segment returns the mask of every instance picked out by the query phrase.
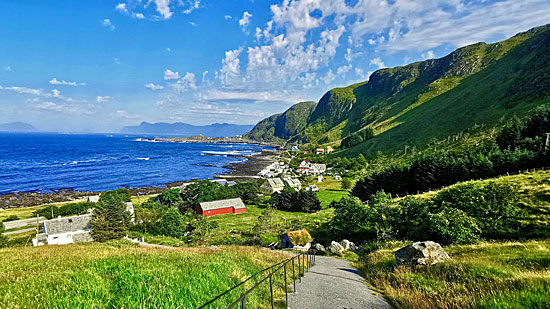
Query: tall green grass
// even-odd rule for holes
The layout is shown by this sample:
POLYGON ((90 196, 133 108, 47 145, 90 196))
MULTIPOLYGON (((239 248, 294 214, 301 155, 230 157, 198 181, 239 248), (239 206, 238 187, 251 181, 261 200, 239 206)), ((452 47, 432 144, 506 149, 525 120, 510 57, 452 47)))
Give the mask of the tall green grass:
POLYGON ((366 276, 368 282, 384 292, 397 306, 407 308, 547 308, 550 302, 550 245, 550 240, 542 241, 482 243, 475 245, 445 247, 452 259, 446 262, 428 267, 419 267, 413 268, 397 266, 393 254, 402 244, 390 245, 365 255, 357 264, 366 276))
MULTIPOLYGON (((106 244, 95 243, 59 246, 48 246, 32 248, 9 248, 0 250, 0 308, 196 308, 262 269, 288 258, 289 256, 263 249, 250 247, 223 247, 219 249, 200 248, 170 249, 138 247, 125 242, 115 242, 106 244)), ((258 288, 247 298, 250 308, 268 307, 269 301, 269 291, 267 283, 258 288)), ((252 280, 240 288, 219 299, 213 304, 214 308, 225 307, 238 298, 245 288, 249 288, 256 281, 252 280)), ((284 295, 282 274, 274 281, 276 297, 280 298, 284 295)))

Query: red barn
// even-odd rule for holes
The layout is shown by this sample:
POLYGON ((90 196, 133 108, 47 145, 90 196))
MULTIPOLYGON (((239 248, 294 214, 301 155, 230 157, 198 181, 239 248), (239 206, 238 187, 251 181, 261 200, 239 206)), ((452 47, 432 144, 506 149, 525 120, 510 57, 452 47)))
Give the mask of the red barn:
POLYGON ((195 209, 196 213, 201 215, 210 217, 211 216, 223 214, 229 214, 233 213, 235 214, 242 213, 246 212, 246 207, 240 198, 235 198, 231 199, 218 200, 214 201, 201 202, 197 205, 195 209))

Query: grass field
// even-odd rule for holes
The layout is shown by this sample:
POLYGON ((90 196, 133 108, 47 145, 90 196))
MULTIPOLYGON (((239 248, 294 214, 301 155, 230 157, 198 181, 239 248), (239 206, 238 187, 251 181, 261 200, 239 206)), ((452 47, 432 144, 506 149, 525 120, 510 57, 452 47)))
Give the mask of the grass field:
MULTIPOLYGON (((511 176, 497 177, 499 178, 477 181, 476 182, 486 183, 493 181, 499 183, 509 183, 517 186, 520 200, 520 206, 523 211, 523 232, 526 237, 542 237, 550 232, 550 170, 525 173, 511 176)), ((418 197, 431 198, 435 196, 439 191, 431 191, 424 194, 418 195, 418 197)))
POLYGON ((474 245, 450 246, 445 248, 453 260, 428 267, 409 268, 396 266, 393 253, 401 247, 403 243, 387 244, 386 248, 375 251, 363 257, 357 264, 366 276, 367 281, 376 288, 382 290, 397 306, 407 308, 465 308, 469 307, 486 308, 550 308, 550 240, 542 241, 482 243, 474 245))
MULTIPOLYGON (((123 241, 104 244, 97 243, 29 248, 12 248, 0 249, 0 308, 196 308, 262 269, 288 258, 288 255, 254 247, 221 247, 221 249, 197 248, 175 248, 171 249, 139 247, 123 241)), ((269 288, 265 283, 261 288, 252 293, 248 301, 249 308, 264 308, 269 302, 269 288)), ((217 300, 213 307, 225 307, 238 298, 243 289, 239 288, 228 295, 217 300)), ((275 296, 280 299, 284 296, 282 275, 275 277, 275 296)), ((250 289, 252 281, 244 285, 250 289)))

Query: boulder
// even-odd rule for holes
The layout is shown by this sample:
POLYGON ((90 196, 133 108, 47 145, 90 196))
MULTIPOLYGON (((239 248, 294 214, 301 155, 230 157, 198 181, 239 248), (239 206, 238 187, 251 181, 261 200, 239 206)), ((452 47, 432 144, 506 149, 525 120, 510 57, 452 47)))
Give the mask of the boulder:
POLYGON ((345 250, 343 246, 339 243, 334 241, 332 241, 330 246, 329 249, 331 253, 336 254, 340 254, 345 250))
POLYGON ((314 246, 315 249, 319 252, 324 252, 322 253, 326 252, 326 250, 324 246, 322 244, 316 243, 314 246))
POLYGON ((400 249, 395 252, 395 257, 398 264, 414 266, 419 265, 431 265, 445 261, 450 259, 449 255, 445 252, 441 245, 432 241, 426 241, 424 242, 416 242, 400 249))
POLYGON ((340 244, 344 249, 345 250, 350 250, 350 245, 352 244, 349 240, 345 239, 341 241, 340 244))

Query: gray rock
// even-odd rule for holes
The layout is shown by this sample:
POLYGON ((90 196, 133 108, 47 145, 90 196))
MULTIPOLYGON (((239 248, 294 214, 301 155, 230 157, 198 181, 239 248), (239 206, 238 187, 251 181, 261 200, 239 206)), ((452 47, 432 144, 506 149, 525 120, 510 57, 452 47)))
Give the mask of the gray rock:
POLYGON ((345 239, 341 241, 340 244, 344 249, 345 250, 350 250, 350 246, 351 242, 349 240, 345 239))
POLYGON ((340 254, 345 250, 343 246, 339 243, 334 241, 332 241, 330 246, 329 249, 331 253, 336 254, 340 254))
POLYGON ((322 253, 326 252, 326 251, 325 247, 321 244, 320 243, 316 243, 314 246, 315 249, 320 252, 324 252, 322 253))
POLYGON ((398 264, 414 266, 419 265, 431 265, 443 262, 450 259, 449 255, 445 252, 441 245, 432 241, 426 241, 424 242, 416 242, 400 249, 395 252, 395 257, 398 264))

